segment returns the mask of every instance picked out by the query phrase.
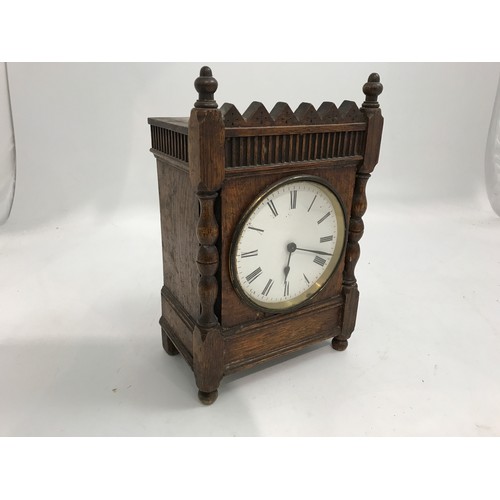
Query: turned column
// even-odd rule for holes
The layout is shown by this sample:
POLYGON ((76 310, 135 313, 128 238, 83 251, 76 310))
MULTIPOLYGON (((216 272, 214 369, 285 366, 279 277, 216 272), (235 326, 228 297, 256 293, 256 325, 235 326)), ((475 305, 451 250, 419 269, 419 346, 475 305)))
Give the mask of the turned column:
POLYGON ((218 84, 212 73, 211 69, 205 66, 200 71, 200 75, 195 81, 195 87, 200 95, 190 114, 188 134, 190 178, 198 200, 200 213, 197 230, 198 245, 197 264, 200 274, 198 289, 200 311, 193 334, 193 368, 199 392, 199 399, 206 404, 212 404, 217 396, 217 389, 223 374, 223 361, 221 356, 223 341, 215 308, 219 287, 216 275, 219 265, 219 253, 217 247, 219 235, 219 226, 215 212, 215 205, 224 177, 224 124, 214 96, 218 84))
POLYGON ((332 348, 342 351, 347 348, 349 338, 354 330, 359 297, 359 293, 355 273, 355 268, 360 256, 360 248, 359 241, 363 235, 364 225, 362 218, 367 208, 366 185, 371 174, 378 161, 383 123, 383 119, 377 97, 382 93, 383 88, 378 74, 372 73, 363 87, 365 98, 361 110, 365 115, 367 123, 365 146, 362 162, 357 171, 352 204, 348 229, 348 236, 343 277, 344 310, 341 334, 332 340, 332 348))

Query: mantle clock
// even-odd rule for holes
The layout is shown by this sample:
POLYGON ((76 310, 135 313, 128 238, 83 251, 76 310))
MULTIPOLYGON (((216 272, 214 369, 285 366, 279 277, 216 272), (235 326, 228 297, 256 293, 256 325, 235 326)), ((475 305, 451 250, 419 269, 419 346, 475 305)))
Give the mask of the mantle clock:
POLYGON ((360 109, 353 101, 345 101, 338 107, 331 102, 324 102, 318 109, 304 102, 293 112, 285 102, 278 102, 270 112, 260 102, 253 102, 242 115, 234 105, 226 103, 219 108, 213 97, 218 85, 210 68, 204 66, 194 83, 199 96, 188 118, 149 118, 153 153, 157 160, 160 206, 164 284, 161 291, 162 314, 160 320, 163 347, 169 355, 181 354, 193 370, 201 403, 212 404, 217 397, 219 383, 224 376, 331 338, 334 350, 344 351, 355 325, 359 293, 354 271, 360 255, 359 241, 364 229, 362 217, 367 207, 365 186, 378 160, 383 122, 378 100, 383 88, 377 73, 371 74, 363 87, 365 99, 360 109))

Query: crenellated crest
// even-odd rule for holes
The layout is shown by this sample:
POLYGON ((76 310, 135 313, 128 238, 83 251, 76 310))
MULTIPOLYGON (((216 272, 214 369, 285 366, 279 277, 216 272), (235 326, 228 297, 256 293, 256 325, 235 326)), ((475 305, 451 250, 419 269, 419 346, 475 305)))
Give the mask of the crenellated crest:
POLYGON ((337 106, 332 102, 323 102, 318 109, 318 113, 321 118, 323 123, 336 123, 339 121, 338 110, 337 106))
POLYGON ((332 102, 323 102, 317 110, 311 103, 301 103, 294 113, 286 102, 278 102, 269 113, 262 103, 254 101, 242 115, 233 104, 225 103, 221 108, 222 117, 226 128, 245 127, 287 126, 300 125, 319 125, 353 123, 362 123, 367 120, 354 101, 344 101, 339 108, 332 102))
POLYGON ((312 125, 321 124, 322 122, 321 118, 316 110, 312 104, 308 103, 301 103, 295 112, 298 119, 301 124, 309 125, 310 124, 312 125))
POLYGON ((275 125, 298 125, 300 122, 287 103, 283 102, 278 102, 274 107, 270 113, 275 125))
POLYGON ((236 107, 232 104, 228 103, 224 103, 220 109, 225 125, 228 126, 227 123, 231 123, 233 127, 245 126, 246 122, 236 107))
POLYGON ((359 109, 355 102, 346 100, 341 105, 338 110, 338 123, 350 123, 362 121, 365 119, 363 113, 359 109))
POLYGON ((253 101, 247 109, 242 115, 245 121, 245 126, 271 126, 275 124, 271 116, 263 104, 259 102, 253 101))

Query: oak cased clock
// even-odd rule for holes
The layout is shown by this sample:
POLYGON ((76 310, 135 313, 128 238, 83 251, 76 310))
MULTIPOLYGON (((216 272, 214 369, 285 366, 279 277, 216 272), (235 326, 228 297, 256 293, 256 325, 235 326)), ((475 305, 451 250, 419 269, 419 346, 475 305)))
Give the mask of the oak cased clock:
POLYGON ((383 123, 378 98, 383 89, 378 74, 371 74, 363 87, 365 99, 360 109, 353 101, 344 101, 339 107, 326 101, 316 110, 310 103, 302 103, 294 113, 286 103, 278 102, 269 113, 260 102, 253 102, 242 115, 233 104, 224 104, 220 109, 214 99, 217 83, 209 67, 203 67, 194 83, 199 95, 189 118, 150 118, 153 153, 157 160, 160 203, 164 284, 161 291, 162 313, 160 321, 164 349, 171 355, 181 353, 194 372, 199 398, 205 404, 212 404, 217 397, 219 384, 224 376, 331 338, 333 348, 342 352, 346 347, 355 325, 359 294, 354 271, 360 255, 359 241, 364 229, 362 218, 367 206, 365 186, 378 160, 383 123))

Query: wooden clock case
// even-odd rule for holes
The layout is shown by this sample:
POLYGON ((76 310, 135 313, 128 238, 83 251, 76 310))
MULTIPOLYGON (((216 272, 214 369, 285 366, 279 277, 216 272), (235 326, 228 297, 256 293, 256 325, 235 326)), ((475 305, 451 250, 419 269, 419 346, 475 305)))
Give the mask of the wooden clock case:
POLYGON ((194 85, 199 95, 189 118, 150 118, 152 151, 157 160, 162 240, 164 284, 161 291, 162 314, 160 321, 164 349, 171 355, 181 353, 194 372, 199 398, 206 405, 215 401, 219 384, 223 376, 255 365, 330 338, 334 349, 344 351, 355 326, 359 293, 354 271, 360 255, 359 241, 364 229, 362 217, 367 207, 365 188, 370 175, 378 161, 383 121, 377 98, 383 89, 378 74, 371 74, 363 87, 365 99, 360 109, 353 101, 345 101, 337 108, 332 102, 325 102, 316 110, 311 104, 302 103, 294 113, 286 103, 280 102, 269 113, 260 102, 253 102, 242 115, 232 104, 225 104, 219 109, 214 99, 217 83, 209 67, 203 67, 194 85), (328 182, 340 197, 347 214, 347 243, 341 262, 325 287, 302 307, 289 313, 268 313, 257 310, 241 300, 232 285, 229 272, 229 253, 234 231, 245 210, 260 193, 275 182, 295 175, 314 175, 328 182))

